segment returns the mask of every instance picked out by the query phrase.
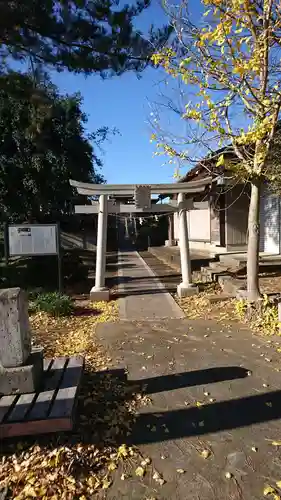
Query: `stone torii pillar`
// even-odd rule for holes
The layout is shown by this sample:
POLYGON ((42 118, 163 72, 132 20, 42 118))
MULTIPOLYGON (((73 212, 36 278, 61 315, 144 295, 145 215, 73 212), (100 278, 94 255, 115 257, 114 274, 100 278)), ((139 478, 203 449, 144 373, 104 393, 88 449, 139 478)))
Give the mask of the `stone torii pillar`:
POLYGON ((97 235, 96 263, 95 286, 91 289, 90 294, 90 298, 95 301, 109 301, 109 289, 105 285, 106 258, 107 236, 108 203, 107 195, 101 194, 99 198, 98 226, 97 235))
POLYGON ((189 244, 188 229, 187 212, 185 206, 185 193, 178 193, 178 205, 179 235, 180 257, 181 262, 182 282, 178 285, 177 290, 178 296, 181 298, 192 295, 198 293, 198 287, 194 286, 192 282, 192 276, 190 255, 189 244))
POLYGON ((172 247, 170 246, 175 246, 174 233, 174 214, 170 214, 169 216, 168 214, 168 240, 165 241, 165 246, 172 247))
POLYGON ((126 215, 125 220, 125 238, 128 239, 129 239, 129 227, 128 222, 128 218, 126 215))
POLYGON ((134 217, 133 219, 134 231, 134 235, 136 239, 138 235, 137 224, 136 217, 134 217))

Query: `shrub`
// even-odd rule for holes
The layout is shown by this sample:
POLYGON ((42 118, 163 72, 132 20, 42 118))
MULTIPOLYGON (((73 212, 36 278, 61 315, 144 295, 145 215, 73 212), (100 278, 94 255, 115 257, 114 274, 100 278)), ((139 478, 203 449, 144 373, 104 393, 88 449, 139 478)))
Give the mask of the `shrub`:
POLYGON ((235 310, 237 315, 240 320, 244 320, 245 318, 246 313, 247 309, 247 304, 246 300, 240 299, 235 302, 235 310))
POLYGON ((278 333, 279 329, 278 310, 277 305, 272 301, 271 301, 267 295, 263 295, 263 297, 260 310, 254 323, 254 327, 262 331, 266 334, 274 334, 278 333))
POLYGON ((240 300, 236 302, 235 306, 238 317, 242 320, 244 320, 250 324, 250 326, 256 330, 260 331, 264 334, 269 335, 279 333, 279 328, 280 324, 278 318, 278 311, 277 306, 265 293, 260 301, 255 304, 249 304, 244 300, 240 300))
POLYGON ((43 293, 35 297, 31 304, 31 310, 38 312, 39 311, 43 311, 55 317, 60 316, 69 316, 72 312, 74 308, 72 299, 68 296, 57 292, 51 292, 47 293, 43 293))
POLYGON ((88 277, 88 271, 87 267, 83 262, 82 258, 74 252, 66 252, 63 257, 62 262, 62 269, 64 280, 69 283, 73 283, 83 281, 88 277))
POLYGON ((38 297, 40 295, 44 293, 44 289, 42 287, 38 287, 38 288, 27 289, 28 299, 29 301, 34 302, 38 297))

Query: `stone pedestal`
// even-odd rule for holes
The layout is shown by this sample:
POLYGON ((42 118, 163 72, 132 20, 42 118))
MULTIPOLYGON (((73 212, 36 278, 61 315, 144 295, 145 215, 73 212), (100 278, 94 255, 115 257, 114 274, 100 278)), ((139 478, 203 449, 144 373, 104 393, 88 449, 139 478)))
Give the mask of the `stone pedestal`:
POLYGON ((179 297, 180 298, 184 298, 190 296, 195 295, 199 293, 199 289, 198 286, 188 283, 186 284, 182 282, 177 287, 177 293, 179 297))
POLYGON ((174 240, 165 240, 165 246, 168 247, 176 246, 176 241, 174 240))
POLYGON ((19 288, 9 288, 0 291, 0 394, 7 394, 35 392, 40 386, 41 380, 43 373, 43 348, 31 348, 31 334, 28 313, 28 302, 25 293, 19 288))
POLYGON ((6 395, 22 393, 31 393, 39 391, 43 372, 43 348, 33 348, 29 357, 24 365, 15 367, 5 368, 0 366, 0 394, 6 395))
POLYGON ((110 293, 108 288, 104 287, 102 288, 93 287, 90 292, 90 300, 95 301, 93 302, 105 301, 109 301, 110 297, 110 293))

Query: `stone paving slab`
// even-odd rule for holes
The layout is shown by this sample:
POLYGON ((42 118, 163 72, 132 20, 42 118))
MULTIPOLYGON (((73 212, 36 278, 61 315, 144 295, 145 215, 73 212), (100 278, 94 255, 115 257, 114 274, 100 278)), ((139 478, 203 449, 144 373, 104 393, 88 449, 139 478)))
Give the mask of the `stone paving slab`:
POLYGON ((151 457, 154 466, 165 479, 165 484, 161 487, 157 486, 150 475, 141 480, 136 478, 126 482, 118 481, 106 497, 111 499, 118 498, 141 500, 152 498, 159 500, 218 500, 260 500, 263 496, 263 488, 267 483, 275 486, 275 482, 281 479, 281 448, 272 445, 273 440, 281 440, 281 398, 280 357, 270 340, 254 336, 242 327, 222 325, 216 323, 175 319, 169 320, 141 321, 100 324, 97 331, 98 338, 111 353, 117 368, 127 370, 128 386, 139 384, 143 393, 151 397, 151 404, 140 409, 132 435, 128 436, 128 443, 137 445, 145 455, 151 457), (201 457, 202 450, 209 450, 211 454, 207 460, 201 457), (184 469, 184 474, 178 473, 176 469, 184 469), (225 477, 226 473, 231 475, 230 480, 225 477))
MULTIPOLYGON (((164 246, 159 246, 157 247, 149 247, 149 253, 157 258, 161 261, 169 265, 173 268, 179 272, 181 272, 180 250, 179 246, 168 247, 164 246)), ((192 271, 200 270, 201 266, 205 266, 215 259, 216 256, 214 251, 210 250, 202 250, 190 248, 190 252, 191 266, 192 271)))
POLYGON ((158 278, 137 252, 133 251, 121 251, 118 257, 118 283, 119 305, 120 315, 121 319, 136 320, 143 320, 141 319, 153 320, 161 318, 183 318, 184 314, 158 278))
POLYGON ((148 251, 140 252, 140 254, 143 259, 165 287, 168 292, 172 293, 176 293, 177 287, 181 281, 181 277, 180 268, 178 272, 173 268, 164 262, 148 251))

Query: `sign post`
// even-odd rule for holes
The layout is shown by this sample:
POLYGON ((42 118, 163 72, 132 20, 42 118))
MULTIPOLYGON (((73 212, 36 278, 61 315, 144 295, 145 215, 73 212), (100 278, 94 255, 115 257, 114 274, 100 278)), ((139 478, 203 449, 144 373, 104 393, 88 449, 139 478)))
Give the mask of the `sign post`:
POLYGON ((9 252, 8 235, 8 224, 6 221, 4 224, 4 251, 5 263, 7 267, 9 263, 9 252))
POLYGON ((60 293, 62 293, 63 287, 62 267, 62 260, 61 247, 60 240, 61 242, 60 233, 60 226, 58 222, 57 225, 56 235, 57 247, 57 251, 58 271, 58 289, 60 293))

